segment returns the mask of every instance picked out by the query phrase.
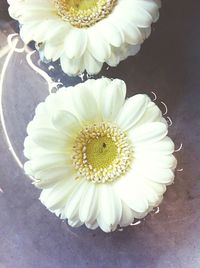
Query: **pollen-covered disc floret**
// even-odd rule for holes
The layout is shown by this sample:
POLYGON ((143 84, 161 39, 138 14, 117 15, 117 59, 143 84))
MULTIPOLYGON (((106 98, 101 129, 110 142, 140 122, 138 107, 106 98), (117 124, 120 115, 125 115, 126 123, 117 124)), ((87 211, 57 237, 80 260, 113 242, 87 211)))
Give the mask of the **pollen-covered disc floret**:
POLYGON ((100 183, 111 182, 123 175, 128 171, 132 162, 133 157, 133 153, 131 145, 127 137, 126 133, 119 129, 119 128, 108 123, 104 123, 96 124, 89 126, 82 130, 75 140, 73 148, 73 163, 79 175, 77 178, 85 178, 89 181, 100 183))
POLYGON ((55 6, 59 15, 61 16, 63 20, 70 22, 71 25, 78 28, 82 28, 89 27, 93 25, 97 22, 103 19, 109 15, 114 7, 117 1, 118 0, 67 0, 69 1, 63 0, 54 0, 55 6))

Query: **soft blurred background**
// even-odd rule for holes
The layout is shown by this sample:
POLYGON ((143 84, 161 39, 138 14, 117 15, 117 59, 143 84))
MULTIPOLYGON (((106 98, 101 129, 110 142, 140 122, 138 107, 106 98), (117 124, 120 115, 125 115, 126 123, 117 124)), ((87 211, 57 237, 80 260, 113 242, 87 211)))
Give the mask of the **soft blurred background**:
MULTIPOLYGON (((153 97, 150 92, 154 91, 158 97, 157 104, 164 110, 161 100, 167 104, 169 111, 168 115, 172 119, 173 123, 169 130, 169 134, 174 139, 177 149, 183 142, 183 149, 176 154, 179 163, 175 183, 169 187, 160 208, 160 213, 157 209, 139 224, 110 234, 105 234, 99 230, 90 231, 85 228, 73 229, 46 210, 38 201, 39 191, 32 186, 30 181, 24 174, 19 164, 24 162, 23 151, 23 141, 26 134, 26 124, 32 119, 35 107, 48 94, 46 81, 27 64, 26 53, 13 53, 5 69, 5 64, 9 50, 7 43, 7 36, 17 31, 18 25, 8 16, 6 1, 0 0, 0 70, 4 68, 2 93, 2 104, 4 121, 0 130, 0 268, 104 268, 200 268, 200 262, 200 118, 200 0, 163 0, 160 19, 153 27, 152 35, 144 44, 139 54, 123 62, 116 68, 105 68, 100 75, 122 78, 127 83, 129 96, 139 92, 149 94, 153 97), (5 134, 5 127, 7 132, 7 141, 5 134), (13 149, 16 154, 14 160, 13 149)), ((36 52, 32 59, 34 64, 44 70, 56 81, 59 77, 66 86, 82 81, 78 78, 70 78, 62 74, 58 65, 55 70, 40 62, 36 52)))

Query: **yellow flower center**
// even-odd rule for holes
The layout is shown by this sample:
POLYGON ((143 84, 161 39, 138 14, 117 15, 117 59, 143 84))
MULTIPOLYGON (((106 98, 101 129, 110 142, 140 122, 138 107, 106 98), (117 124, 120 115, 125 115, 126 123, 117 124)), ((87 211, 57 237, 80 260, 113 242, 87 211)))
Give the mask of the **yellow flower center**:
POLYGON ((103 123, 91 125, 82 130, 76 138, 74 143, 72 155, 72 159, 74 166, 78 173, 78 178, 84 177, 88 180, 96 183, 100 183, 111 182, 120 177, 127 172, 131 165, 133 158, 133 152, 132 147, 125 133, 115 126, 103 122, 103 123))
POLYGON ((91 140, 86 146, 86 152, 88 161, 92 166, 94 168, 98 170, 99 170, 102 168, 106 168, 110 165, 111 165, 117 155, 117 147, 115 143, 111 138, 104 136, 91 140))
POLYGON ((72 26, 79 28, 83 28, 92 26, 93 25, 97 22, 108 16, 112 11, 117 1, 118 0, 53 0, 58 13, 62 18, 64 20, 70 22, 72 26))

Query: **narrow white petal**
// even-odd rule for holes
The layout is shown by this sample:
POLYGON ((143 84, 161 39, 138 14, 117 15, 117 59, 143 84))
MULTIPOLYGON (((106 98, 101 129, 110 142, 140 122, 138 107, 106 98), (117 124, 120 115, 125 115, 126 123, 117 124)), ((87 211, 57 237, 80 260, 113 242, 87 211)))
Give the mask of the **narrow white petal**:
POLYGON ((86 192, 88 186, 88 182, 85 180, 79 184, 79 185, 71 194, 68 200, 65 208, 65 212, 66 218, 67 218, 72 221, 76 221, 79 220, 79 210, 80 202, 82 197, 86 192))
POLYGON ((97 200, 98 202, 98 196, 96 186, 94 183, 90 183, 89 185, 88 183, 88 188, 83 196, 82 196, 79 208, 79 216, 81 221, 84 222, 94 222, 96 218, 98 211, 98 205, 97 200))
POLYGON ((84 224, 79 220, 68 220, 68 224, 72 227, 76 227, 76 228, 81 226, 84 224))
POLYGON ((111 49, 109 44, 102 39, 95 27, 95 26, 88 30, 88 48, 90 52, 97 61, 104 62, 110 57, 111 53, 111 49))
POLYGON ((83 63, 83 57, 78 58, 70 59, 64 54, 60 57, 61 68, 62 66, 63 71, 69 75, 74 76, 79 74, 83 72, 84 68, 83 63))
POLYGON ((50 42, 46 42, 44 45, 44 55, 47 60, 50 60, 55 61, 59 59, 63 53, 64 51, 63 44, 53 44, 50 42))
POLYGON ((125 83, 121 80, 116 79, 112 81, 111 82, 106 88, 102 88, 102 93, 99 99, 99 108, 102 114, 103 119, 107 119, 111 120, 115 118, 121 109, 122 105, 124 104, 126 92, 126 87, 125 83))
POLYGON ((100 227, 103 231, 107 232, 114 231, 119 223, 121 218, 122 212, 122 206, 121 201, 114 191, 112 185, 107 184, 107 185, 102 184, 104 185, 99 185, 99 214, 97 220, 100 227))
POLYGON ((120 223, 119 223, 121 227, 124 227, 130 225, 134 220, 134 214, 132 210, 133 209, 130 209, 123 201, 122 203, 122 216, 120 220, 120 223))
POLYGON ((79 58, 84 54, 87 44, 87 34, 86 30, 80 29, 75 29, 73 28, 67 35, 65 39, 65 52, 66 56, 70 59, 75 58, 79 58))
POLYGON ((86 70, 89 75, 98 74, 101 69, 103 65, 103 63, 98 61, 98 60, 95 59, 89 51, 86 51, 84 54, 84 65, 86 70))
POLYGON ((87 222, 85 223, 86 227, 92 230, 94 230, 98 228, 98 226, 99 226, 97 221, 93 221, 95 222, 87 222))

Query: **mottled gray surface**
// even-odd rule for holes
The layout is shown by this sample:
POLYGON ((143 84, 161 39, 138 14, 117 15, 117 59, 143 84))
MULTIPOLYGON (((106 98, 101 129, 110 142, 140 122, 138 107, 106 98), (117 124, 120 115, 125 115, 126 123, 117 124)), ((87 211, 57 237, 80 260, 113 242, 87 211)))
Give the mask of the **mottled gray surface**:
MULTIPOLYGON (((160 21, 155 26, 150 39, 146 41, 138 55, 123 62, 116 68, 103 71, 101 75, 122 78, 127 82, 129 96, 138 92, 149 93, 152 89, 159 97, 158 103, 163 100, 168 105, 169 114, 173 121, 173 125, 170 129, 170 134, 178 146, 183 142, 183 150, 177 154, 179 164, 178 168, 184 168, 184 172, 178 172, 174 185, 170 186, 161 205, 159 214, 151 214, 138 226, 125 228, 123 232, 116 232, 109 234, 104 234, 101 230, 90 231, 83 227, 76 229, 69 228, 66 224, 47 211, 38 201, 39 191, 32 186, 29 180, 18 166, 10 153, 2 129, 0 143, 0 186, 4 192, 0 194, 0 268, 74 268, 78 267, 101 268, 196 268, 200 268, 200 167, 199 163, 200 155, 200 74, 200 5, 199 0, 182 1, 174 0, 164 1, 160 21)), ((45 98, 47 94, 47 87, 43 79, 34 72, 26 63, 25 55, 14 53, 8 66, 3 86, 3 107, 7 130, 14 148, 21 161, 24 161, 22 153, 26 125, 33 115, 34 109, 37 103, 45 98)), ((5 43, 4 35, 12 31, 10 24, 1 22, 0 46, 3 47, 5 43)), ((61 77, 65 85, 75 84, 78 79, 66 78, 61 77)), ((50 71, 50 76, 58 78, 58 73, 50 71)), ((34 63, 38 59, 35 54, 34 63)))

